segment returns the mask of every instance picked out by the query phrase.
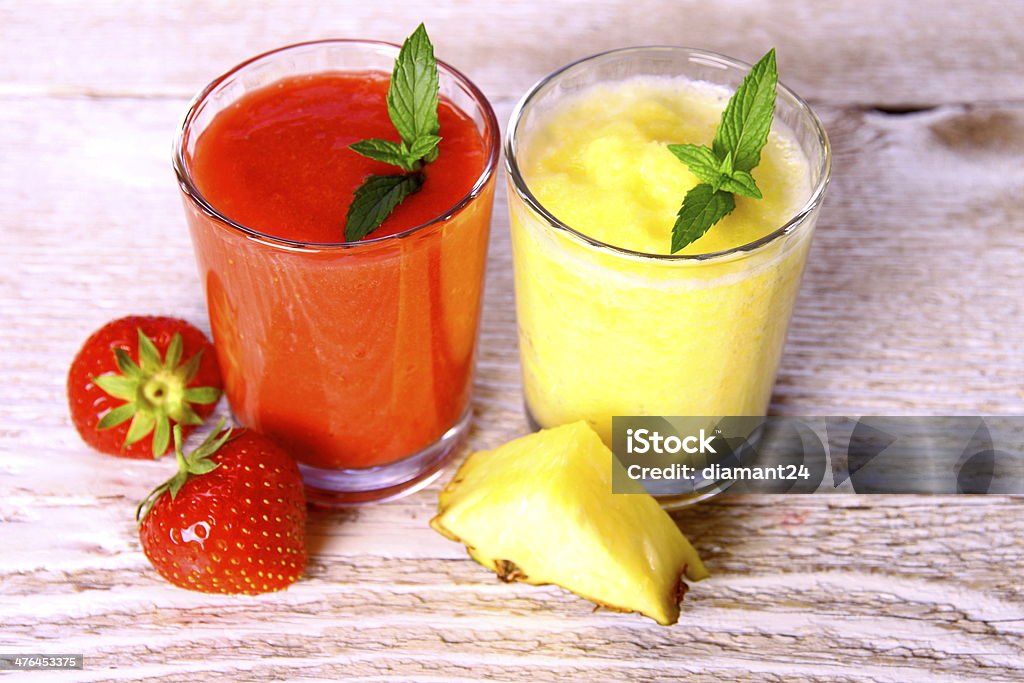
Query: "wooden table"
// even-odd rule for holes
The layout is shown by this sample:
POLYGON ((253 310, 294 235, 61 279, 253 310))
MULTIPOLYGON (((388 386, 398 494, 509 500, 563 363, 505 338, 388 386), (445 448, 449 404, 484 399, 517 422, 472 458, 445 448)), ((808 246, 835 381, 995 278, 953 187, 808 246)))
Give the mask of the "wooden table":
MULTIPOLYGON (((449 2, 411 3, 273 3, 0 2, 0 227, 0 651, 81 652, 87 669, 67 674, 21 674, 26 680, 175 681, 283 679, 585 681, 609 680, 876 681, 1024 681, 1024 502, 1008 497, 771 496, 718 499, 677 516, 714 574, 689 592, 679 625, 665 629, 635 615, 601 612, 557 588, 502 584, 427 526, 439 485, 397 502, 311 517, 309 575, 285 593, 254 598, 210 596, 175 589, 158 578, 138 549, 132 506, 173 464, 101 458, 80 443, 65 412, 63 375, 80 341, 105 321, 130 312, 177 314, 206 327, 206 315, 169 161, 171 139, 188 98, 212 77, 249 55, 286 43, 331 35, 399 40, 424 19, 442 57, 464 69, 492 99, 502 121, 530 83, 568 61, 606 48, 655 42, 700 46, 751 60, 775 45, 785 81, 812 102, 825 121, 835 148, 834 178, 818 230, 771 409, 780 414, 1024 414, 1024 45, 1024 2, 746 1, 449 2)), ((474 448, 493 446, 527 431, 521 408, 504 194, 496 206, 475 404, 474 448)))

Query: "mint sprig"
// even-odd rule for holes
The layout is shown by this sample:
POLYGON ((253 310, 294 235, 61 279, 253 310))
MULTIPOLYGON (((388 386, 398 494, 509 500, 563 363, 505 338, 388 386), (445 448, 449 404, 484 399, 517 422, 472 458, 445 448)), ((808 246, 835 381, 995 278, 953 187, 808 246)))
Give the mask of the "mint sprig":
POLYGON ((669 144, 668 149, 702 182, 688 192, 678 213, 672 234, 671 253, 676 253, 701 237, 715 224, 735 209, 735 194, 760 199, 762 194, 750 172, 759 164, 762 149, 766 143, 774 115, 777 83, 776 53, 773 48, 756 63, 730 99, 723 113, 711 147, 691 144, 669 144))
POLYGON ((393 69, 387 95, 387 105, 389 117, 400 137, 400 142, 380 139, 368 139, 350 145, 350 149, 364 156, 400 168, 404 174, 382 176, 369 175, 355 192, 345 222, 345 240, 351 242, 360 240, 382 224, 398 204, 422 187, 424 180, 424 166, 438 157, 439 133, 440 126, 438 117, 439 81, 436 59, 425 27, 422 23, 403 43, 393 69))

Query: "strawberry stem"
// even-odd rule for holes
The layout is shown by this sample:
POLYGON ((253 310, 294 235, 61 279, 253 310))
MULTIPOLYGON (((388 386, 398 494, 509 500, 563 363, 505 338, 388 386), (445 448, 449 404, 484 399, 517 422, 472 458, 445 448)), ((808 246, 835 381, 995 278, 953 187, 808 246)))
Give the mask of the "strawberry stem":
POLYGON ((222 417, 216 426, 207 436, 202 443, 187 456, 184 454, 182 431, 180 425, 174 425, 173 429, 175 458, 177 462, 178 469, 172 477, 151 491, 139 504, 136 509, 136 522, 140 525, 163 494, 168 492, 173 500, 190 477, 203 475, 217 468, 219 464, 210 459, 220 448, 232 438, 233 428, 224 429, 225 421, 222 417))

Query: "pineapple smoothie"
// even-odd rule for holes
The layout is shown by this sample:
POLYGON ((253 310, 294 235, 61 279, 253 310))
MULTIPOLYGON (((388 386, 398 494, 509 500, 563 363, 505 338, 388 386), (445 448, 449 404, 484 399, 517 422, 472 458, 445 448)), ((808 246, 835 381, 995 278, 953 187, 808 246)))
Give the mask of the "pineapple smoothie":
MULTIPOLYGON (((629 69, 612 63, 611 79, 570 73, 587 66, 586 60, 550 80, 536 103, 528 95, 510 126, 510 210, 520 348, 525 398, 531 418, 544 428, 586 419, 610 445, 612 415, 764 415, 767 409, 790 318, 810 244, 816 212, 806 208, 818 200, 827 179, 827 144, 822 136, 824 164, 817 169, 786 120, 784 95, 796 98, 780 86, 778 115, 753 175, 764 198, 735 197, 736 209, 702 237, 670 256, 672 226, 684 195, 700 181, 665 148, 668 143, 710 144, 733 87, 673 73, 620 75, 629 69), (561 77, 572 83, 568 88, 550 84, 561 77)), ((593 59, 615 58, 614 52, 593 59)))

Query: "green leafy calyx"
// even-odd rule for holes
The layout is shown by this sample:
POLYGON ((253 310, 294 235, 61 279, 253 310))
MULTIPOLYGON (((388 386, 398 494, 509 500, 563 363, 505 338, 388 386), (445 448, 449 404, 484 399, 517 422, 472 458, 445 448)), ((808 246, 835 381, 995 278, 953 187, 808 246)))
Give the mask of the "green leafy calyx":
POLYGON ((381 225, 399 203, 422 187, 424 166, 437 158, 440 126, 438 117, 439 79, 434 51, 424 25, 420 24, 402 45, 391 75, 387 96, 388 115, 400 138, 399 142, 380 139, 363 140, 350 145, 350 149, 366 157, 398 167, 404 174, 385 176, 370 175, 356 190, 345 221, 345 241, 358 241, 381 225))
POLYGON ((127 447, 152 433, 152 451, 155 458, 162 456, 169 446, 171 420, 179 424, 200 425, 203 421, 192 408, 191 404, 213 404, 220 398, 220 390, 213 387, 188 387, 199 371, 202 349, 182 364, 183 341, 180 333, 174 334, 163 358, 152 341, 142 330, 138 329, 138 364, 121 347, 113 350, 120 373, 109 373, 91 379, 95 384, 112 397, 127 401, 103 415, 96 429, 108 429, 131 420, 124 442, 127 447))
POLYGON ((232 438, 232 428, 224 429, 225 422, 222 418, 215 428, 198 447, 187 456, 183 454, 182 431, 179 425, 174 425, 174 447, 178 470, 172 477, 149 493, 136 508, 136 521, 140 525, 156 503, 164 493, 169 493, 173 501, 190 477, 203 475, 216 469, 219 465, 209 458, 232 438))
POLYGON ((735 207, 734 194, 761 200, 762 195, 751 173, 760 161, 761 152, 767 141, 774 114, 777 84, 775 52, 773 48, 751 69, 729 101, 723 113, 711 147, 691 144, 669 144, 668 149, 702 182, 688 192, 673 227, 671 253, 675 253, 701 237, 716 223, 729 214, 735 207))

